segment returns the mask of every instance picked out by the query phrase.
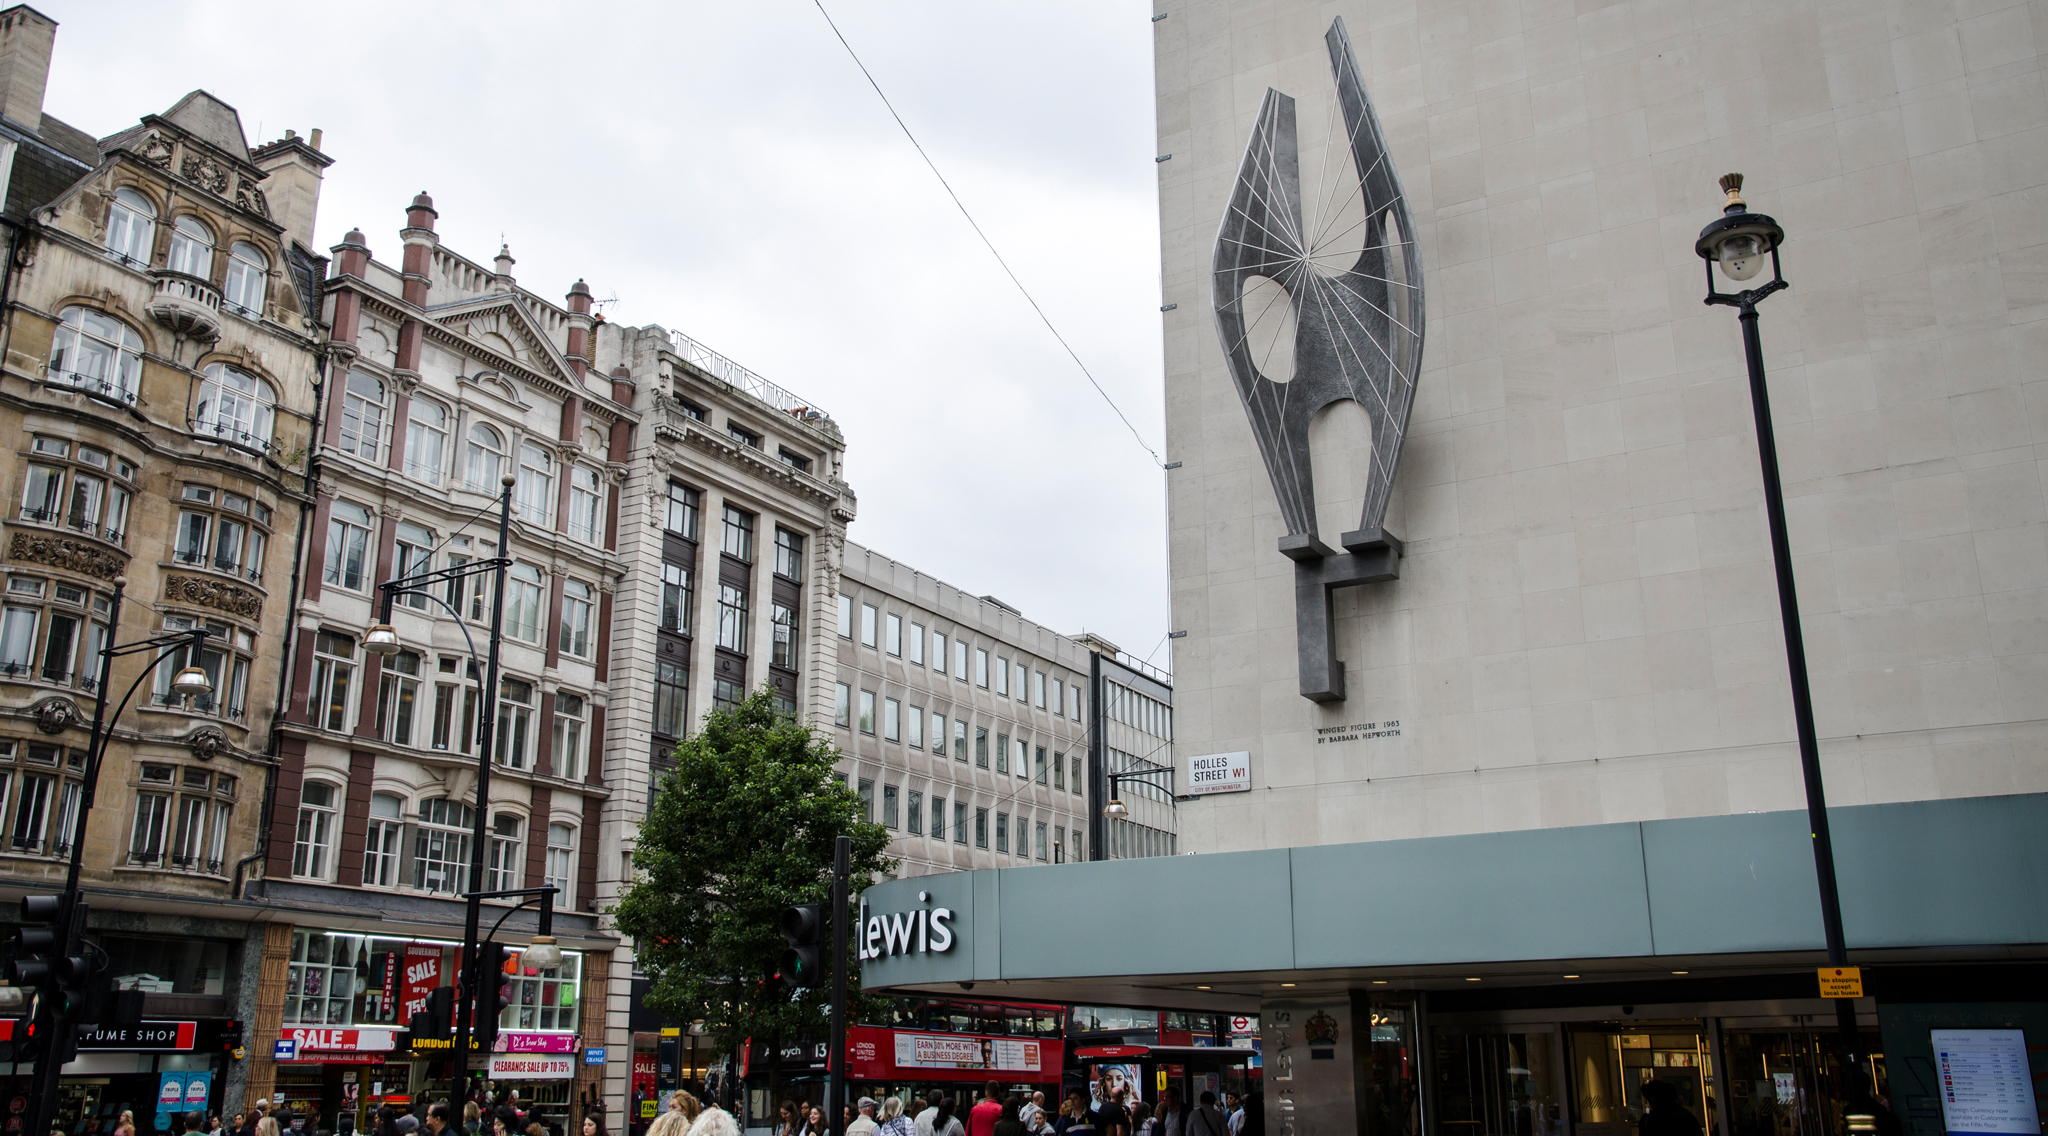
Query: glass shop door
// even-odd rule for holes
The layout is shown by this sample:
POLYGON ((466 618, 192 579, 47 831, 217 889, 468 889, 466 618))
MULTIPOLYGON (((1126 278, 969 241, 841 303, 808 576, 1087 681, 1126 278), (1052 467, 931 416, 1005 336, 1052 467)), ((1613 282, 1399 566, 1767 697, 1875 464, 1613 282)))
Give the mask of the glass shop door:
POLYGON ((1709 1036, 1699 1019, 1677 1021, 1575 1024, 1570 1028, 1568 1067, 1571 1083, 1573 1136, 1629 1136, 1645 1112, 1641 1087, 1653 1079, 1669 1082, 1678 1090, 1678 1100, 1698 1120, 1704 1133, 1715 1134, 1717 1099, 1709 1036))

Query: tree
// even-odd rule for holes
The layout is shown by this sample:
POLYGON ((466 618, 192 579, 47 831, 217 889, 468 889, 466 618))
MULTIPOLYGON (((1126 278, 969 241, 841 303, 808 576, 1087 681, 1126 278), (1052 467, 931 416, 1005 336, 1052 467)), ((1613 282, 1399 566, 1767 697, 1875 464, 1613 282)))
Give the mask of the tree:
MULTIPOLYGON (((884 855, 888 840, 885 828, 868 820, 858 795, 832 773, 841 752, 831 742, 777 708, 766 686, 740 704, 714 709, 698 732, 676 748, 677 767, 663 779, 640 830, 633 857, 636 879, 613 909, 619 929, 632 937, 637 959, 651 980, 646 1003, 676 1021, 702 1021, 723 1052, 737 1053, 749 1038, 826 1037, 829 988, 788 991, 773 980, 786 945, 780 930, 780 916, 791 904, 827 901, 837 836, 852 838, 848 920, 856 919, 858 891, 898 863, 884 855)), ((849 990, 858 991, 858 967, 848 946, 849 990)))

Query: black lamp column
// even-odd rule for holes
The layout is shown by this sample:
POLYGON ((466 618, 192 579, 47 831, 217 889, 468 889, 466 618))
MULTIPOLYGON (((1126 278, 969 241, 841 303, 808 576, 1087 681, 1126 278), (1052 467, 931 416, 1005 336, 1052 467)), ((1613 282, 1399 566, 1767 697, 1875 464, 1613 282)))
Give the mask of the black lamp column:
MULTIPOLYGON (((1738 307, 1755 420, 1768 524, 1771 536, 1782 623, 1828 963, 1832 967, 1847 966, 1847 955, 1808 673, 1759 331, 1757 303, 1789 286, 1782 276, 1778 250, 1784 239, 1783 229, 1769 216, 1749 213, 1740 194, 1743 175, 1730 173, 1718 182, 1727 196, 1723 217, 1708 225, 1699 236, 1695 250, 1706 262, 1708 289, 1706 304, 1738 307), (1759 286, 1732 293, 1718 292, 1712 275, 1716 263, 1729 280, 1742 285, 1758 276, 1767 255, 1774 277, 1759 286)), ((1838 1055, 1847 1083, 1845 1097, 1851 1105, 1861 1107, 1867 1095, 1857 1051, 1858 1030, 1853 999, 1837 998, 1838 1055)))
POLYGON ((460 612, 430 588, 490 571, 494 576, 491 619, 479 708, 476 799, 473 821, 471 861, 465 897, 465 919, 452 1054, 453 1091, 458 1102, 466 1098, 471 1040, 475 1032, 476 1014, 484 996, 485 978, 480 973, 479 929, 488 837, 489 792, 495 744, 506 578, 509 565, 509 526, 515 475, 502 475, 497 556, 490 560, 386 582, 379 587, 383 594, 382 621, 365 636, 366 648, 382 655, 396 654, 401 648, 391 621, 394 598, 402 594, 421 595, 450 612, 469 645, 473 665, 477 655, 460 612))

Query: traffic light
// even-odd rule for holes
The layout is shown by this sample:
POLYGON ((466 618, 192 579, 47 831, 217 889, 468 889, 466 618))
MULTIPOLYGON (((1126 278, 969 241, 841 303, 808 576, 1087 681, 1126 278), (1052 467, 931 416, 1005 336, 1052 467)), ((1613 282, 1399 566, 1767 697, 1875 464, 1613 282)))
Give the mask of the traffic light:
POLYGON ((825 977, 820 943, 825 929, 824 906, 821 902, 792 905, 783 913, 781 930, 788 945, 781 962, 780 977, 792 988, 814 987, 825 977))
POLYGON ((409 1028, 413 1039, 444 1040, 452 1039, 456 990, 451 986, 440 986, 429 993, 424 1011, 411 1015, 409 1028))
POLYGON ((12 944, 13 954, 10 977, 15 985, 27 988, 43 988, 53 979, 60 937, 67 924, 63 897, 54 895, 29 895, 22 898, 21 926, 12 944))
POLYGON ((487 943, 482 949, 485 955, 494 957, 494 965, 484 968, 479 976, 478 995, 472 1027, 474 1046, 477 1050, 487 1053, 493 1050, 503 1011, 512 1005, 510 975, 516 973, 516 951, 510 947, 487 943))

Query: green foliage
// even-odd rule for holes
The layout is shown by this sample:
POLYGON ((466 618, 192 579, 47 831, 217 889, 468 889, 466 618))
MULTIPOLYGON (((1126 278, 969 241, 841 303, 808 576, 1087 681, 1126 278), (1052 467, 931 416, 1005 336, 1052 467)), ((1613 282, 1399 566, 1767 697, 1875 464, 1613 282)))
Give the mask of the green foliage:
MULTIPOLYGON (((836 837, 852 837, 848 924, 857 916, 857 892, 898 863, 885 856, 886 829, 865 819, 857 792, 832 778, 837 746, 778 709, 766 686, 736 706, 717 708, 676 752, 677 768, 664 778, 641 826, 633 860, 637 878, 614 909, 619 928, 633 938, 639 962, 651 980, 647 1004, 677 1021, 702 1021, 728 1053, 748 1038, 825 1037, 829 987, 793 993, 769 987, 787 945, 780 932, 780 916, 790 904, 828 900, 836 837)), ((849 991, 859 990, 859 973, 849 935, 849 991)))

